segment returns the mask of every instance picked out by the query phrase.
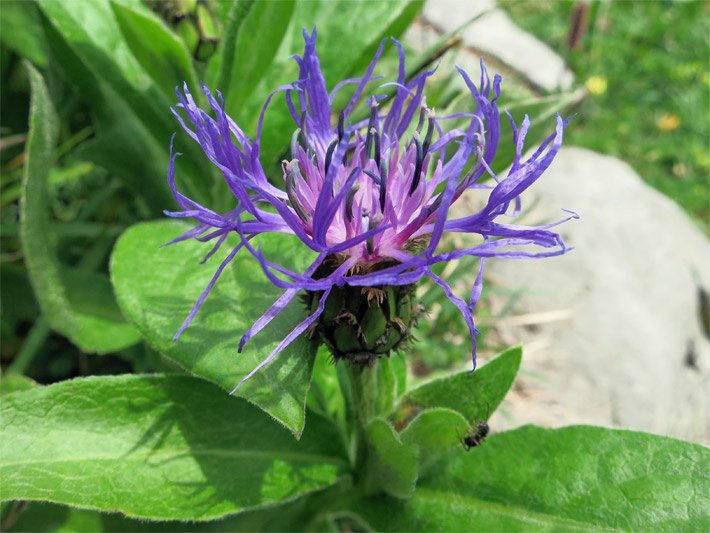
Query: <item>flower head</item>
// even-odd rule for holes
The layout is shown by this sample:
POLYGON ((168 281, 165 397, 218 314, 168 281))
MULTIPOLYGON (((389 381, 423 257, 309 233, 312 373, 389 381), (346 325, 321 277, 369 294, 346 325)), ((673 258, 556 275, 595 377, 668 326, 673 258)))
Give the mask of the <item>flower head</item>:
MULTIPOLYGON (((382 42, 362 78, 342 80, 328 93, 316 51, 316 30, 310 35, 304 30, 305 52, 295 58, 300 70, 299 80, 276 89, 266 99, 253 140, 225 113, 222 97, 202 87, 215 118, 197 106, 186 86, 178 95, 180 112, 172 110, 183 127, 221 172, 235 199, 235 209, 220 214, 184 196, 175 185, 175 153, 171 152, 168 181, 181 211, 165 213, 172 217, 193 217, 199 224, 172 242, 193 238, 203 241, 216 241, 209 258, 234 231, 241 239, 226 257, 179 330, 175 340, 189 324, 226 266, 238 252, 252 254, 273 284, 285 290, 282 295, 243 335, 238 350, 263 328, 301 291, 307 291, 311 313, 237 387, 277 356, 293 339, 320 324, 330 294, 360 288, 377 302, 387 287, 409 287, 425 276, 431 278, 460 311, 470 331, 474 369, 476 348, 473 311, 481 292, 485 257, 542 257, 562 254, 568 249, 552 227, 562 222, 535 227, 506 224, 497 219, 519 211, 519 196, 548 168, 561 146, 565 123, 558 115, 556 129, 529 158, 523 159, 523 143, 530 124, 527 115, 518 129, 511 117, 516 154, 507 176, 498 178, 491 168, 500 138, 500 117, 496 102, 500 93, 500 75, 490 80, 483 65, 478 85, 459 67, 459 72, 471 93, 472 112, 440 117, 425 104, 424 87, 431 69, 407 80, 404 53, 399 42, 392 40, 400 55, 398 80, 379 86, 393 95, 369 98, 369 118, 353 121, 351 114, 367 85, 379 78, 372 75, 387 41, 382 42), (265 110, 274 96, 282 92, 295 124, 288 160, 282 161, 283 186, 271 184, 260 161, 260 140, 265 110), (292 234, 318 255, 305 272, 294 272, 268 258, 250 242, 256 235, 274 232, 292 234), (481 259, 468 302, 456 296, 447 282, 431 270, 433 264, 455 260, 471 255, 481 259), (448 219, 450 207, 467 189, 488 190, 488 198, 481 210, 464 217, 448 219), (438 248, 445 233, 477 233, 483 241, 469 248, 442 251, 438 248), (354 93, 345 108, 336 112, 332 106, 336 94, 346 85, 355 85, 354 93), (447 119, 464 119, 466 127, 444 130, 447 119), (492 186, 480 182, 486 174, 496 180, 492 186)), ((382 354, 397 345, 403 337, 378 341, 382 354)), ((411 304, 402 307, 404 293, 396 295, 398 311, 411 318, 411 304)), ((392 324, 407 327, 398 316, 388 316, 392 324)))

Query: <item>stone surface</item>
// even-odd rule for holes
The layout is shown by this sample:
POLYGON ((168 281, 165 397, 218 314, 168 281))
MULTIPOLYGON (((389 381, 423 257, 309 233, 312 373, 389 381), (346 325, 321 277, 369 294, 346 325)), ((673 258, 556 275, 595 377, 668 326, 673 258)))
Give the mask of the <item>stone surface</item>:
MULTIPOLYGON (((551 426, 586 423, 632 428, 710 443, 710 341, 701 314, 701 292, 710 293, 710 242, 675 203, 646 185, 630 166, 620 160, 578 148, 563 148, 550 169, 523 197, 523 207, 535 206, 520 220, 533 225, 563 217, 560 207, 576 210, 582 217, 559 228, 572 251, 564 256, 538 260, 490 260, 487 266, 490 305, 502 307, 510 300, 494 294, 522 291, 510 315, 495 325, 505 344, 523 343, 526 349, 517 385, 491 427, 500 429, 529 422, 551 426)), ((476 199, 472 193, 468 209, 475 209, 476 199)))
MULTIPOLYGON (((481 16, 462 30, 461 35, 464 46, 495 57, 514 70, 520 73, 536 86, 550 92, 570 89, 575 78, 562 59, 548 46, 514 24, 505 12, 498 8, 494 0, 427 0, 422 12, 422 18, 442 33, 446 33, 458 29, 462 24, 476 16, 481 16)), ((467 65, 462 65, 465 69, 470 70, 467 65)))

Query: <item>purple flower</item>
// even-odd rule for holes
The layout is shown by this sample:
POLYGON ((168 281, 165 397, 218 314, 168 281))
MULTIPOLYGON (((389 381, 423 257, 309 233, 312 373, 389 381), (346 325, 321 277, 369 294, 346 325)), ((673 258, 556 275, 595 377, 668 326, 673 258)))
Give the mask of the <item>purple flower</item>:
POLYGON ((501 79, 497 74, 491 83, 484 66, 477 86, 462 69, 458 69, 472 96, 472 111, 439 118, 425 103, 424 84, 433 71, 426 71, 407 81, 405 74, 405 57, 400 43, 393 39, 400 55, 398 80, 379 86, 394 94, 389 101, 380 95, 368 99, 369 118, 353 122, 350 115, 367 85, 378 78, 372 74, 387 42, 383 40, 363 77, 341 81, 328 93, 315 48, 316 30, 310 35, 304 30, 305 50, 302 57, 294 56, 300 70, 299 79, 270 93, 259 117, 255 140, 248 137, 225 112, 223 98, 202 86, 215 118, 197 106, 185 85, 177 106, 187 118, 172 109, 180 124, 222 173, 235 198, 235 209, 220 214, 184 196, 175 186, 175 154, 172 150, 167 179, 181 211, 165 213, 173 217, 194 219, 200 224, 174 240, 216 241, 206 260, 222 245, 230 231, 239 235, 241 241, 226 257, 175 336, 175 341, 190 323, 226 266, 238 252, 252 254, 273 284, 285 290, 280 298, 245 332, 239 344, 239 351, 304 289, 313 298, 309 316, 284 338, 277 348, 240 382, 237 388, 319 320, 331 291, 346 287, 410 286, 425 276, 431 278, 460 311, 470 331, 474 369, 476 349, 473 311, 481 293, 485 257, 535 258, 563 254, 567 250, 560 236, 549 229, 566 220, 538 227, 514 225, 498 221, 501 217, 518 214, 520 206, 519 196, 548 168, 561 146, 565 122, 558 116, 555 130, 529 158, 523 159, 523 145, 530 123, 527 115, 518 129, 510 116, 516 153, 507 177, 497 177, 490 168, 499 143, 500 119, 497 104, 501 79), (259 158, 264 113, 273 97, 282 92, 296 126, 291 139, 291 159, 283 162, 283 187, 276 187, 268 180, 259 158), (256 236, 272 232, 293 234, 318 255, 305 272, 293 272, 271 260, 249 242, 256 236), (467 255, 481 258, 468 302, 456 296, 447 282, 430 270, 433 264, 457 260, 467 255), (473 188, 488 192, 488 200, 480 211, 461 218, 448 219, 449 208, 466 190, 473 188), (438 250, 444 233, 477 233, 483 241, 466 249, 438 250), (346 85, 356 86, 351 100, 334 121, 334 96, 346 85), (446 119, 465 119, 466 127, 443 130, 446 119), (494 178, 494 185, 480 183, 485 174, 494 178))

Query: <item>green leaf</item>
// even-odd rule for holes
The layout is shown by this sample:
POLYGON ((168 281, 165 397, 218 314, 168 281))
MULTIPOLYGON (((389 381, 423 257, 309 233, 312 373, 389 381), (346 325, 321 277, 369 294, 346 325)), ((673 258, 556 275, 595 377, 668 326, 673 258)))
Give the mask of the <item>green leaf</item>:
POLYGON ((433 408, 421 412, 400 434, 401 441, 405 444, 419 447, 420 472, 424 473, 438 460, 450 452, 452 447, 462 447, 462 438, 471 431, 469 423, 461 414, 454 410, 443 408, 433 408))
MULTIPOLYGON (((136 225, 126 231, 116 244, 111 263, 112 279, 121 308, 154 347, 193 373, 211 381, 230 391, 277 347, 280 342, 308 314, 297 298, 266 328, 247 343, 242 354, 237 353, 238 342, 241 336, 282 293, 264 275, 257 260, 247 253, 239 253, 225 270, 192 324, 176 342, 172 340, 193 305, 216 271, 218 263, 236 243, 237 239, 225 241, 221 252, 205 265, 198 264, 212 245, 190 240, 166 247, 159 247, 191 228, 187 224, 167 220, 136 225)), ((304 427, 306 394, 310 383, 316 350, 316 344, 301 336, 282 352, 275 360, 253 376, 236 393, 263 409, 298 436, 304 427)), ((288 235, 275 235, 260 241, 267 257, 278 257, 287 267, 291 261, 296 269, 303 272, 313 253, 288 235)))
POLYGON ((6 396, 0 411, 0 472, 3 500, 39 500, 104 511, 118 511, 134 517, 162 520, 207 520, 292 499, 334 484, 349 465, 337 433, 328 422, 314 415, 300 442, 243 400, 232 398, 205 381, 186 376, 144 376, 130 375, 77 379, 6 396))
POLYGON ((14 532, 26 532, 31 533, 52 532, 81 533, 79 532, 93 533, 105 531, 102 522, 103 516, 98 512, 81 509, 75 509, 63 506, 37 502, 30 502, 22 511, 17 522, 10 528, 14 532))
POLYGON ((632 530, 706 531, 710 525, 710 451, 702 446, 643 433, 594 427, 576 426, 555 430, 527 427, 493 436, 482 445, 467 453, 462 450, 428 477, 421 479, 414 497, 405 504, 393 499, 373 498, 362 503, 358 509, 377 530, 506 530, 587 530, 601 528, 632 530))
POLYGON ((407 361, 404 355, 399 353, 389 359, 389 363, 395 378, 396 383, 395 398, 398 399, 405 394, 407 387, 408 374, 407 361))
MULTIPOLYGON (((294 61, 288 57, 292 54, 302 55, 304 46, 302 32, 305 27, 309 32, 316 26, 318 33, 318 53, 328 89, 332 89, 337 83, 350 76, 360 76, 371 60, 378 45, 383 38, 398 37, 412 21, 421 7, 423 2, 407 0, 392 0, 384 2, 353 2, 349 0, 320 1, 297 1, 289 29, 282 28, 286 35, 279 54, 264 75, 259 87, 245 103, 244 108, 237 118, 247 131, 255 131, 259 111, 264 102, 264 94, 279 86, 297 79, 298 71, 294 61)), ((261 160, 267 171, 287 147, 295 127, 283 98, 275 98, 266 116, 262 138, 261 160)))
POLYGON ((522 354, 522 348, 518 346, 504 351, 494 359, 472 373, 464 372, 431 381, 408 392, 400 403, 396 419, 410 419, 422 409, 434 407, 442 407, 454 410, 460 413, 471 423, 488 417, 499 405, 512 385, 520 365, 522 354))
POLYGON ((398 498, 409 498, 414 491, 418 471, 418 454, 415 446, 403 444, 393 427, 383 419, 375 419, 370 421, 366 428, 368 443, 367 463, 364 469, 365 475, 364 483, 366 491, 372 493, 382 491, 398 498))
POLYGON ((350 75, 361 75, 361 71, 371 60, 377 47, 382 39, 400 36, 415 17, 424 2, 408 0, 392 0, 385 2, 372 3, 352 2, 348 0, 320 0, 320 2, 299 2, 294 16, 292 51, 301 54, 303 50, 302 28, 310 30, 316 26, 318 33, 318 52, 322 68, 329 88, 350 75))
POLYGON ((60 275, 74 317, 78 325, 78 329, 69 336, 76 344, 86 351, 95 352, 102 354, 118 351, 137 343, 140 339, 140 335, 137 329, 124 318, 115 300, 109 278, 107 274, 94 272, 78 268, 62 268, 60 275))
POLYGON ((21 0, 4 0, 0 12, 0 38, 3 44, 13 50, 20 56, 28 59, 35 65, 39 67, 45 67, 48 63, 46 47, 36 5, 32 2, 21 0))
POLYGON ((394 407, 397 398, 398 386, 397 365, 392 361, 395 359, 402 359, 396 355, 391 358, 381 358, 372 366, 363 368, 361 376, 363 390, 375 390, 378 394, 366 394, 361 401, 369 403, 363 407, 364 411, 372 417, 386 417, 390 415, 394 407))
MULTIPOLYGON (((121 32, 121 28, 108 0, 97 0, 86 3, 43 0, 37 3, 49 23, 45 25, 46 36, 58 64, 95 112, 100 135, 95 147, 85 152, 93 155, 96 162, 121 177, 128 187, 157 214, 172 202, 168 187, 163 178, 168 162, 168 144, 171 134, 179 127, 169 109, 176 99, 166 96, 168 90, 182 83, 183 79, 175 79, 170 87, 160 87, 137 58, 121 32)), ((186 193, 198 201, 208 201, 213 183, 212 171, 198 146, 192 142, 177 148, 186 154, 179 164, 179 180, 186 193)), ((148 51, 142 53, 141 60, 150 64, 148 51)), ((161 80, 167 79, 172 71, 160 75, 161 80)), ((140 43, 133 43, 133 48, 140 48, 140 43)))
POLYGON ((57 118, 41 74, 27 63, 32 92, 30 116, 30 135, 27 143, 25 171, 22 184, 20 233, 25 260, 34 292, 42 312, 53 329, 67 336, 84 351, 100 353, 122 349, 138 341, 138 331, 125 321, 116 307, 107 279, 97 279, 98 275, 89 275, 94 284, 88 284, 84 272, 78 280, 70 271, 65 271, 58 261, 54 225, 49 216, 47 183, 52 163, 52 155, 57 133, 57 118), (67 282, 67 274, 72 282, 67 282))
POLYGON ((273 1, 264 1, 242 0, 232 4, 221 45, 222 56, 216 86, 225 96, 225 106, 228 113, 237 116, 241 107, 254 90, 260 80, 271 64, 283 39, 294 11, 295 2, 291 0, 273 1))
POLYGON ((26 63, 31 86, 31 104, 29 122, 29 135, 26 147, 26 163, 24 169, 21 203, 21 236, 26 263, 35 293, 40 301, 41 308, 48 316, 53 327, 60 331, 71 331, 77 327, 71 319, 70 308, 63 291, 57 289, 61 284, 56 256, 55 245, 51 237, 53 233, 48 213, 48 198, 47 181, 53 161, 52 154, 56 141, 58 126, 57 117, 42 76, 31 64, 26 63))
POLYGON ((28 390, 38 385, 37 383, 31 379, 22 375, 15 374, 9 373, 11 374, 4 374, 0 376, 0 396, 17 392, 28 390))
POLYGON ((308 407, 333 420, 339 420, 344 428, 346 424, 346 403, 338 378, 337 365, 333 364, 333 359, 329 349, 322 343, 318 348, 315 360, 311 385, 308 396, 308 407))
POLYGON ((117 22, 129 48, 139 63, 171 101, 175 98, 175 87, 185 82, 196 91, 199 86, 191 58, 182 40, 165 26, 161 19, 139 2, 124 0, 109 0, 117 22))
MULTIPOLYGON (((239 531, 273 531, 304 530, 308 521, 308 514, 303 514, 303 508, 308 502, 308 496, 290 502, 249 510, 207 522, 149 521, 127 517, 119 513, 104 513, 42 502, 29 502, 17 521, 9 530, 16 532, 38 533, 43 532, 91 533, 102 532, 132 533, 145 532, 185 533, 239 531)), ((328 488, 328 493, 335 490, 328 488)))

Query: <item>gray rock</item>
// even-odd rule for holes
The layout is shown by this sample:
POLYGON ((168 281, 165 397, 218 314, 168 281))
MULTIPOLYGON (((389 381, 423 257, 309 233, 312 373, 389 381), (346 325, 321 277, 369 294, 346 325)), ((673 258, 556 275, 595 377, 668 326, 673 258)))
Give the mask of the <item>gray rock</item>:
POLYGON ((547 91, 566 90, 571 87, 574 80, 573 74, 565 65, 564 61, 548 46, 514 24, 503 10, 497 8, 495 0, 427 0, 421 14, 425 20, 443 33, 455 30, 468 20, 478 15, 482 16, 464 29, 461 34, 464 45, 482 53, 492 55, 525 77, 533 84, 547 91))
POLYGON ((525 206, 535 205, 521 220, 535 224, 556 218, 560 208, 574 209, 582 217, 559 228, 573 251, 561 257, 537 260, 492 260, 488 262, 489 292, 494 306, 502 307, 507 301, 498 295, 503 289, 524 291, 514 307, 514 314, 495 324, 502 341, 508 344, 524 343, 525 353, 519 383, 504 406, 508 416, 499 416, 492 425, 501 428, 527 422, 554 426, 572 423, 590 423, 638 429, 708 443, 710 439, 710 344, 706 322, 703 326, 701 299, 710 293, 710 242, 675 203, 646 185, 627 163, 580 148, 564 148, 548 171, 523 198, 525 206))

